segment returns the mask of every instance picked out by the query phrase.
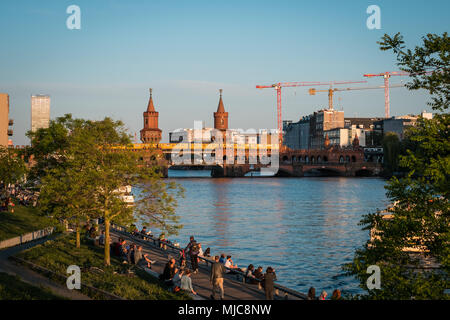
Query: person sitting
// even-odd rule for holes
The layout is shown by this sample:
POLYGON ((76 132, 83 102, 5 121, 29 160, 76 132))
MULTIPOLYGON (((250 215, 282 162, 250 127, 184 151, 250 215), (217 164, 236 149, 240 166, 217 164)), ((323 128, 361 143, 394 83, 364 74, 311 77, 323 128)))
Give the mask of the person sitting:
POLYGON ((245 275, 245 279, 246 283, 253 284, 257 284, 256 278, 255 277, 253 273, 254 272, 254 268, 253 264, 250 264, 247 269, 245 275))
POLYGON ((341 293, 342 292, 338 289, 335 289, 332 294, 331 300, 342 300, 341 293))
POLYGON ((172 280, 177 270, 175 266, 175 258, 174 260, 173 258, 169 260, 165 266, 163 273, 160 277, 160 278, 166 285, 173 286, 173 284, 172 280))
POLYGON ((204 257, 211 257, 210 252, 211 251, 209 247, 205 250, 204 255, 204 257))
POLYGON ((317 300, 316 296, 315 295, 315 289, 314 287, 310 287, 308 291, 307 298, 307 300, 317 300))
POLYGON ((238 269, 238 266, 233 264, 233 262, 231 258, 231 255, 228 255, 225 262, 225 267, 232 269, 238 269))
POLYGON ((225 264, 226 261, 225 254, 222 253, 219 260, 220 263, 225 264))
POLYGON ((261 289, 262 287, 262 282, 257 280, 262 280, 264 277, 263 270, 262 266, 259 266, 254 272, 253 274, 258 284, 258 288, 261 289))
POLYGON ((320 295, 318 300, 326 300, 327 294, 327 293, 324 289, 321 294, 322 295, 320 295))
POLYGON ((199 243, 197 244, 198 250, 198 256, 199 256, 203 257, 204 255, 204 253, 202 248, 201 243, 199 243))
POLYGON ((183 269, 179 269, 177 273, 176 272, 172 280, 174 287, 181 287, 181 279, 184 273, 184 271, 183 269))
POLYGON ((103 245, 104 247, 105 243, 105 232, 106 231, 102 230, 98 240, 99 244, 99 245, 103 245))
POLYGON ((151 235, 151 231, 146 229, 148 228, 145 226, 144 226, 140 232, 141 234, 145 236, 149 236, 151 235))
POLYGON ((181 283, 180 288, 183 290, 190 292, 195 295, 197 294, 194 290, 192 286, 192 280, 190 276, 191 273, 189 269, 186 269, 184 274, 181 278, 181 283))
POLYGON ((89 238, 94 239, 98 236, 98 227, 96 226, 92 226, 89 231, 89 238))
POLYGON ((165 237, 165 233, 161 233, 159 237, 159 247, 164 250, 168 250, 167 249, 166 241, 167 241, 165 237))

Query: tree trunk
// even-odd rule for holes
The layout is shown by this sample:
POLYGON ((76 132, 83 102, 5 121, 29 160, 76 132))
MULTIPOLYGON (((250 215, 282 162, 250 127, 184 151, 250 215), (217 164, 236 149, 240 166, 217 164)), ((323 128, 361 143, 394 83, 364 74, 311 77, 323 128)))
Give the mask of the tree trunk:
POLYGON ((110 222, 109 218, 105 218, 104 222, 105 232, 105 243, 104 248, 105 246, 104 258, 104 262, 106 266, 109 266, 110 264, 110 222))
POLYGON ((80 229, 78 224, 76 227, 76 248, 80 248, 81 244, 80 246, 80 229))

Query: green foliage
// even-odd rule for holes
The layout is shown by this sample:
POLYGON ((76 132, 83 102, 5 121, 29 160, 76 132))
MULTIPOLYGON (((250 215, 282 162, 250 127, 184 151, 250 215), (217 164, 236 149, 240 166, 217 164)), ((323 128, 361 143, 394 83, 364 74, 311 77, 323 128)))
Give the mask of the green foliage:
POLYGON ((6 148, 0 145, 0 182, 2 186, 0 191, 6 196, 10 196, 6 194, 8 184, 16 184, 22 180, 27 171, 26 168, 25 163, 21 157, 17 154, 15 150, 6 148))
MULTIPOLYGON (((401 178, 393 177, 386 187, 388 197, 394 205, 389 211, 393 215, 389 218, 385 217, 379 212, 366 215, 361 222, 364 230, 371 230, 372 237, 363 248, 356 250, 353 262, 344 266, 344 270, 360 279, 360 287, 366 290, 367 294, 358 298, 381 299, 449 299, 444 290, 449 288, 450 256, 449 184, 450 168, 450 147, 448 131, 450 125, 448 113, 436 114, 432 120, 420 119, 415 126, 407 131, 398 165, 406 170, 406 175, 401 178), (366 271, 369 265, 379 265, 381 270, 381 290, 368 290, 365 283, 369 275, 366 271)), ((427 35, 422 47, 416 47, 414 51, 405 49, 401 34, 397 34, 392 38, 386 35, 380 43, 382 51, 392 49, 397 55, 398 63, 401 69, 411 73, 413 81, 409 86, 410 89, 426 89, 432 96, 432 107, 436 110, 444 111, 448 109, 449 77, 448 73, 450 41, 445 32, 443 36, 427 35), (431 70, 431 75, 424 73, 431 70)))
POLYGON ((36 287, 24 282, 17 276, 13 276, 6 273, 0 272, 0 300, 63 300, 63 298, 54 294, 49 290, 45 288, 40 287, 36 287))
POLYGON ((18 204, 15 208, 14 213, 0 212, 0 241, 4 240, 34 231, 40 230, 47 227, 54 226, 58 225, 55 220, 42 214, 39 209, 30 207, 25 207, 18 204))
MULTIPOLYGON (((102 248, 93 246, 86 240, 81 248, 75 248, 75 238, 73 234, 59 237, 58 239, 51 241, 22 252, 18 254, 18 257, 34 263, 62 275, 67 275, 66 271, 68 266, 73 265, 78 265, 81 269, 81 281, 83 283, 127 299, 140 300, 169 300, 188 299, 187 295, 180 293, 172 293, 165 287, 161 286, 158 280, 145 273, 135 269, 135 277, 130 277, 123 273, 124 269, 120 259, 112 257, 110 266, 104 266, 102 262, 103 252, 102 248)), ((90 290, 82 289, 82 292, 94 299, 105 299, 105 297, 90 290)), ((58 277, 53 279, 64 284, 66 283, 58 277)))
POLYGON ((399 160, 399 156, 401 147, 400 145, 400 141, 397 134, 392 132, 387 132, 384 136, 382 142, 383 149, 384 153, 384 169, 388 175, 392 175, 393 173, 398 171, 399 160))
POLYGON ((411 74, 412 82, 406 86, 412 90, 425 89, 433 96, 432 100, 429 104, 434 110, 443 111, 447 110, 449 104, 450 94, 450 71, 449 67, 450 63, 450 40, 446 31, 442 36, 434 34, 428 34, 422 38, 423 43, 422 46, 416 46, 414 50, 406 49, 402 34, 398 33, 392 37, 386 34, 379 43, 381 51, 392 50, 397 56, 398 65, 400 69, 411 74))
POLYGON ((110 264, 109 249, 109 227, 111 222, 124 225, 130 225, 139 217, 172 233, 180 228, 174 209, 176 202, 171 193, 177 191, 178 186, 174 184, 164 184, 159 173, 159 167, 155 164, 150 166, 140 161, 140 155, 129 148, 131 140, 122 122, 106 118, 100 121, 73 119, 69 114, 51 123, 49 128, 39 130, 35 133, 30 133, 33 139, 31 153, 36 153, 37 173, 42 184, 40 202, 42 208, 60 218, 71 220, 77 225, 90 218, 103 218, 105 222, 105 255, 104 260, 106 265, 110 264), (138 210, 134 211, 134 207, 125 203, 119 190, 124 186, 140 184, 147 193, 139 202, 138 210))

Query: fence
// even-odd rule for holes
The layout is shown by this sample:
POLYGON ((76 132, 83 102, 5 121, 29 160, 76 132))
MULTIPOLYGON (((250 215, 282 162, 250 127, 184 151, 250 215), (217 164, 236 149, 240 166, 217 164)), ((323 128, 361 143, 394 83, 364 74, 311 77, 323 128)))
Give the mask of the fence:
POLYGON ((48 227, 43 229, 36 231, 28 233, 2 241, 0 243, 0 249, 2 249, 18 245, 24 244, 24 243, 39 239, 49 235, 52 234, 55 228, 53 227, 48 227))
MULTIPOLYGON (((125 227, 117 225, 111 223, 111 228, 134 239, 139 241, 143 240, 146 242, 152 242, 155 247, 160 248, 160 244, 162 244, 168 248, 169 248, 172 253, 180 254, 182 249, 171 244, 166 242, 162 242, 158 239, 152 236, 141 234, 139 234, 139 239, 131 233, 127 231, 125 227)), ((289 295, 303 300, 307 300, 307 295, 277 284, 274 284, 274 289, 284 293, 285 299, 288 299, 289 295)), ((248 278, 245 273, 234 269, 226 268, 231 271, 232 271, 242 277, 243 283, 248 278)), ((211 258, 199 256, 198 258, 206 263, 209 266, 216 262, 211 258)), ((259 282, 263 280, 251 278, 259 282)))

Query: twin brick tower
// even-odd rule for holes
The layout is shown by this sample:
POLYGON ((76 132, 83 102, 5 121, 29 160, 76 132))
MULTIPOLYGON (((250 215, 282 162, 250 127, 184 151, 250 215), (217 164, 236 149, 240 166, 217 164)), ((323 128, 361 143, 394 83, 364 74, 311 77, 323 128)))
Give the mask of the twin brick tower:
MULTIPOLYGON (((147 109, 143 114, 144 124, 144 128, 140 132, 140 138, 143 143, 160 143, 162 136, 162 130, 158 126, 158 121, 159 113, 155 109, 153 100, 152 95, 152 89, 150 89, 150 95, 148 104, 147 109)), ((214 128, 219 130, 224 131, 228 129, 228 112, 225 112, 225 110, 222 98, 222 89, 220 89, 220 95, 218 107, 216 112, 214 112, 214 128)))

